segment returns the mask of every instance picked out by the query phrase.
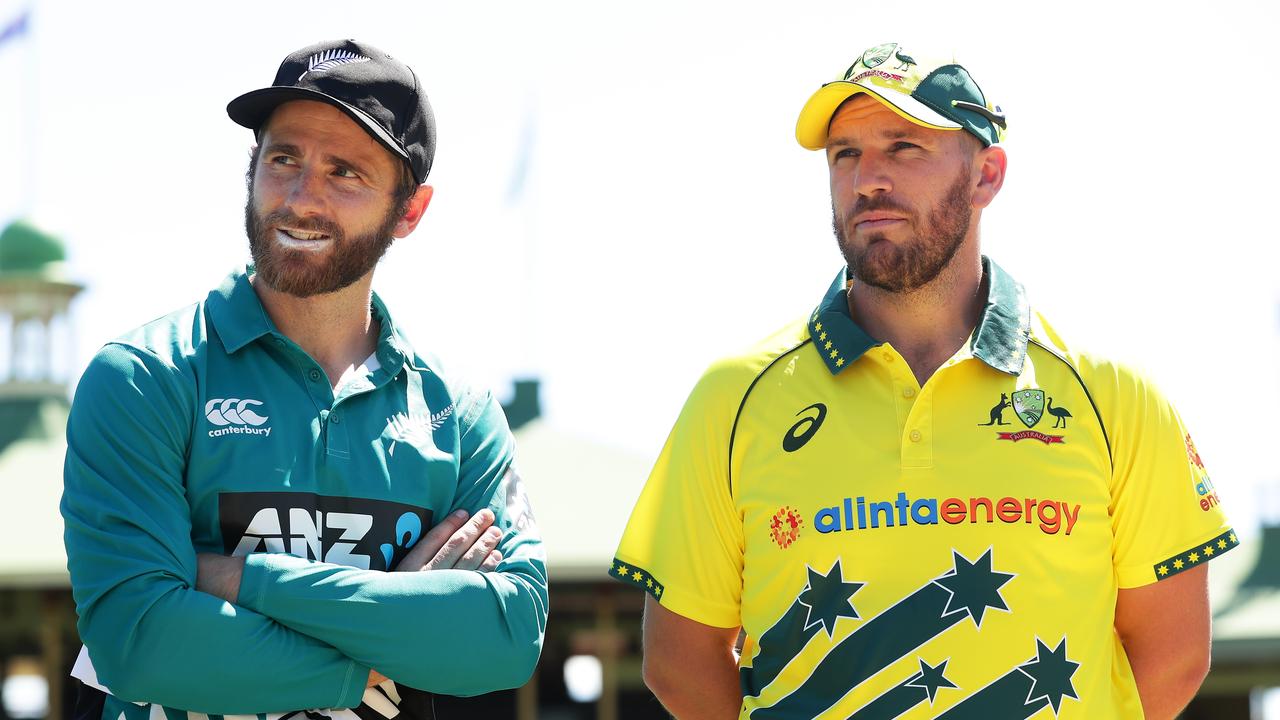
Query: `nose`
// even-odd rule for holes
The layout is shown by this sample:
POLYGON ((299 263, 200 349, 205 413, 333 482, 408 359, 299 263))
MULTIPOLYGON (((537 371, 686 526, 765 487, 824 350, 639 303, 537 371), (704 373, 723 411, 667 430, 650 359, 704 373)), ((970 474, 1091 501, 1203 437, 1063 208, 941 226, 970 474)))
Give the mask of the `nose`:
POLYGON ((860 157, 853 173, 852 184, 853 190, 860 195, 869 197, 878 193, 892 192, 893 185, 886 160, 881 154, 873 151, 864 151, 860 157))
POLYGON ((285 203, 288 209, 298 216, 323 214, 324 208, 324 200, 323 187, 324 178, 323 173, 308 169, 303 169, 294 176, 286 194, 285 203))

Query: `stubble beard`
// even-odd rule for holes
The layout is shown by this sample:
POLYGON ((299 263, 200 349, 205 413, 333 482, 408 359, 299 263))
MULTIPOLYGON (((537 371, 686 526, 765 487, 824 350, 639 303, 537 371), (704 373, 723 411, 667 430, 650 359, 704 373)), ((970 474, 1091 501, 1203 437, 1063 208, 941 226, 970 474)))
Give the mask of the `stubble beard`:
POLYGON ((349 237, 337 223, 323 218, 301 218, 285 208, 262 216, 254 205, 254 169, 252 165, 248 177, 248 196, 245 207, 245 227, 257 279, 276 291, 300 298, 335 292, 348 287, 372 271, 394 241, 393 231, 404 211, 392 206, 380 226, 370 233, 349 237), (279 247, 274 237, 274 227, 282 224, 296 229, 328 235, 332 239, 327 258, 318 258, 311 251, 279 247))
POLYGON ((926 224, 922 228, 918 214, 883 194, 861 199, 841 218, 837 215, 833 205, 833 229, 852 276, 861 283, 893 293, 910 293, 930 284, 948 267, 964 241, 969 229, 972 192, 969 187, 971 168, 966 165, 949 188, 940 203, 929 212, 926 224), (906 241, 894 243, 881 233, 869 234, 861 247, 853 246, 845 232, 857 214, 873 210, 893 210, 907 214, 915 235, 906 241))

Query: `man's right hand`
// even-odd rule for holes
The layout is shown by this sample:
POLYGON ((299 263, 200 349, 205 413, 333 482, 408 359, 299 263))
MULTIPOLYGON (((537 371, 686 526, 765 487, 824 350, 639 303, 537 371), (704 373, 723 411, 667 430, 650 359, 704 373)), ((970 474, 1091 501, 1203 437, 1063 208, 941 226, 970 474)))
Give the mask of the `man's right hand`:
POLYGON ((407 556, 395 567, 394 571, 407 572, 449 569, 478 570, 484 572, 495 570, 503 555, 496 548, 502 536, 501 530, 493 525, 496 515, 486 507, 469 519, 466 511, 460 510, 451 514, 433 528, 412 548, 407 556))
MULTIPOLYGON (((503 555, 495 548, 502 537, 501 530, 493 526, 495 519, 493 512, 486 507, 469 520, 467 511, 459 510, 451 514, 433 528, 411 549, 409 554, 394 568, 393 572, 409 572, 448 569, 478 570, 484 572, 495 570, 503 555)), ((371 668, 366 684, 367 688, 380 684, 388 678, 371 668)))

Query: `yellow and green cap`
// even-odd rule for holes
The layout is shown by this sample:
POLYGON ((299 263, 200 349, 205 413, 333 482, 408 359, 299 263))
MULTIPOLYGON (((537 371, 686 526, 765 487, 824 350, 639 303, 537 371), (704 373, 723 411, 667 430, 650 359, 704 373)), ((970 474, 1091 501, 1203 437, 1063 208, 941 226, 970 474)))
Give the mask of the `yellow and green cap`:
POLYGON ((808 99, 797 120, 796 138, 804 148, 816 150, 824 148, 831 119, 837 108, 851 96, 861 93, 870 95, 909 121, 927 127, 946 130, 966 130, 980 139, 987 146, 1002 141, 1007 123, 1000 107, 989 103, 967 70, 954 61, 934 61, 907 51, 897 43, 886 43, 868 49, 835 81, 825 84, 808 99))

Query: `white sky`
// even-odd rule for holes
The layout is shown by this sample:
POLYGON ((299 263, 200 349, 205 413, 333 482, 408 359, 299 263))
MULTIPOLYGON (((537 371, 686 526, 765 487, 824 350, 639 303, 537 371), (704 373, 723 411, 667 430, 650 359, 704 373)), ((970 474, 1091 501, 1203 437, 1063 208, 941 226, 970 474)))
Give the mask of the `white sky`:
MULTIPOLYGON (((439 146, 432 176, 437 196, 417 233, 393 247, 374 284, 418 346, 436 351, 501 392, 514 374, 541 375, 546 413, 558 427, 653 457, 698 373, 716 356, 750 343, 812 308, 838 268, 823 159, 793 142, 795 116, 811 90, 840 73, 868 46, 895 40, 911 48, 953 49, 1010 117, 1010 177, 983 221, 985 250, 1029 287, 1032 300, 1061 328, 1147 369, 1175 399, 1239 526, 1257 523, 1256 483, 1277 480, 1268 453, 1279 389, 1280 242, 1273 222, 1280 151, 1275 139, 1278 12, 1274 2, 1154 3, 795 3, 663 2, 303 3, 226 1, 208 3, 39 1, 28 38, 0 46, 0 159, 0 221, 26 213, 67 240, 72 276, 90 286, 75 306, 75 376, 102 341, 201 297, 248 254, 242 228, 243 175, 252 134, 227 120, 224 104, 242 92, 269 84, 284 54, 320 39, 351 36, 382 47, 418 70, 438 116, 439 146), (514 172, 524 151, 531 163, 522 205, 507 202, 514 172)), ((0 0, 0 26, 28 3, 0 0)))

